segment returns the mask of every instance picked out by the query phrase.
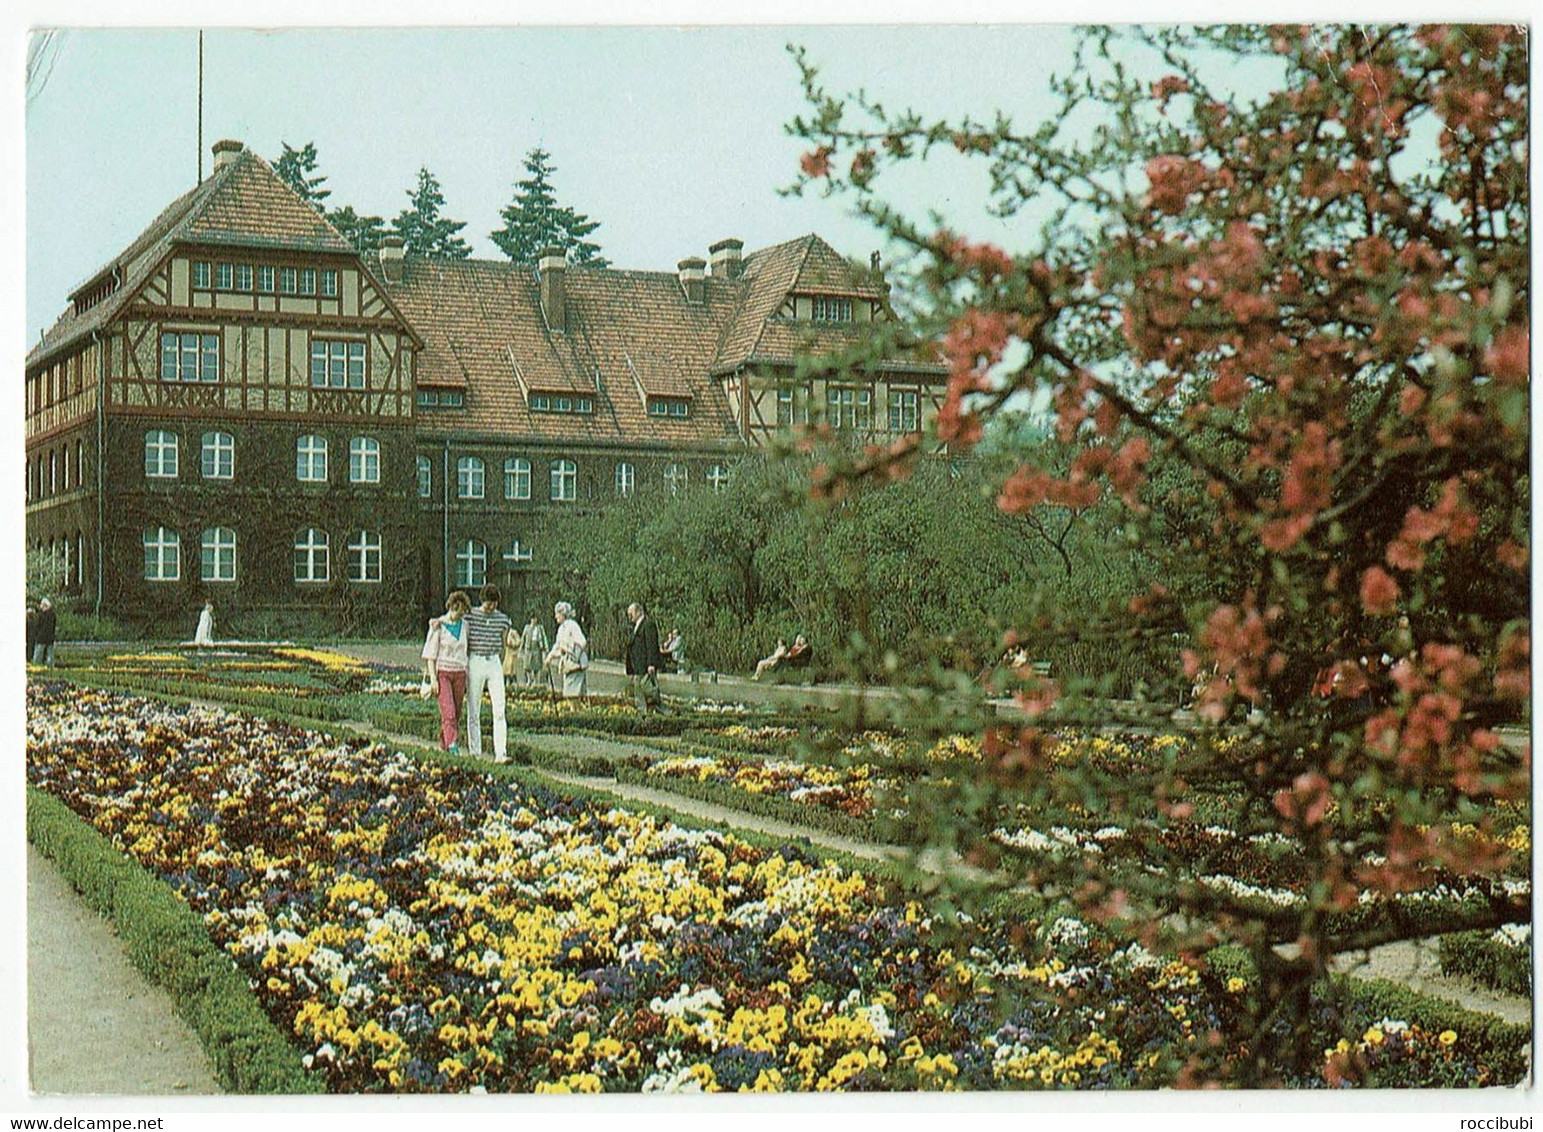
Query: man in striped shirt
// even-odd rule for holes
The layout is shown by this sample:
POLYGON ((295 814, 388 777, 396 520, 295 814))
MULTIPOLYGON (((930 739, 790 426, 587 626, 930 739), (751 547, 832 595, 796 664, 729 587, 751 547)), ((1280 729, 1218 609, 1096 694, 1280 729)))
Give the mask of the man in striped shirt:
POLYGON ((469 653, 467 703, 466 707, 468 751, 474 757, 482 757, 481 726, 481 710, 484 685, 488 688, 492 702, 494 760, 499 763, 507 762, 507 724, 502 656, 513 627, 511 617, 497 609, 502 596, 496 586, 488 583, 480 592, 481 605, 466 614, 469 653))

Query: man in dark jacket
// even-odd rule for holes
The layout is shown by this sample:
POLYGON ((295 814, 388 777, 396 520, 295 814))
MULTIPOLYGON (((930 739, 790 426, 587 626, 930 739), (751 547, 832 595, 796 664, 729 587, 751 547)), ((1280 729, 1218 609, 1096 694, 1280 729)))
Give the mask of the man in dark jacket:
POLYGON ((640 712, 661 711, 661 697, 657 675, 662 664, 657 627, 640 604, 632 603, 627 611, 631 624, 631 633, 625 655, 625 670, 640 712))
POLYGON ((56 623, 56 616, 49 599, 44 598, 39 603, 34 625, 35 638, 33 664, 52 666, 54 662, 56 623))

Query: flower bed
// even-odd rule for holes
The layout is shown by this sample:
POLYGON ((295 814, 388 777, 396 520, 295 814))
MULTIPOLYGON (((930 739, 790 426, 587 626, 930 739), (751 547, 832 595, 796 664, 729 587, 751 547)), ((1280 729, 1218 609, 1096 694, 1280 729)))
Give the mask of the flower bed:
MULTIPOLYGON (((135 697, 37 682, 29 688, 28 771, 33 784, 59 798, 180 894, 252 981, 264 1008, 335 1091, 850 1089, 1167 1086, 1209 1031, 1236 1032, 1242 986, 1063 925, 1010 954, 1000 951, 1003 933, 987 926, 944 947, 918 904, 892 901, 874 878, 791 847, 773 848, 522 784, 514 778, 210 709, 172 707, 135 697)), ((1512 1064, 1454 1027, 1454 1041, 1390 1043, 1369 1083, 1494 1083, 1512 1064)), ((1377 1023, 1387 1035, 1400 1018, 1351 1017, 1347 1041, 1377 1023)))

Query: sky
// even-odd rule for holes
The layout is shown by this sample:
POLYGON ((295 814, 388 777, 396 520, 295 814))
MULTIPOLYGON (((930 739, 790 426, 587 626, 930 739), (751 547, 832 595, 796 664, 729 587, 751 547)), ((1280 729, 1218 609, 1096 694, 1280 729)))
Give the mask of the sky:
MULTIPOLYGON (((1047 113, 1047 75, 1067 60, 1074 33, 1062 26, 790 26, 207 30, 204 47, 204 175, 213 141, 233 137, 272 162, 287 144, 315 143, 334 206, 394 217, 423 165, 440 179, 448 216, 462 221, 476 256, 499 257, 489 237, 533 146, 551 151, 557 199, 602 223, 593 237, 617 267, 663 270, 731 235, 752 249, 817 231, 844 254, 865 259, 883 240, 844 198, 786 197, 777 192, 793 180, 803 147, 783 127, 805 107, 789 43, 805 44, 832 92, 862 87, 890 107, 911 106, 929 115, 991 115, 1000 107, 1026 125, 1047 113)), ((58 34, 46 81, 26 105, 26 327, 29 344, 60 314, 70 291, 125 247, 164 206, 194 184, 197 174, 197 31, 75 27, 58 34)), ((920 216, 934 209, 977 235, 1013 246, 1015 225, 987 215, 984 170, 945 157, 899 183, 899 202, 920 216)))

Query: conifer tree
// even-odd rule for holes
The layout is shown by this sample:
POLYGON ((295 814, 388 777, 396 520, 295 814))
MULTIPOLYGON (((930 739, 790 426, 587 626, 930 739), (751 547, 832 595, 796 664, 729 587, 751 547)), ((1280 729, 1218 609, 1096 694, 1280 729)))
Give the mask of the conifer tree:
POLYGON ((327 177, 317 172, 318 156, 314 143, 309 142, 297 150, 284 142, 281 154, 273 165, 274 172, 306 202, 325 214, 324 200, 330 195, 330 190, 323 187, 327 177))
POLYGON ((405 254, 411 256, 435 256, 447 258, 464 259, 470 256, 472 247, 458 234, 466 222, 455 221, 439 215, 445 201, 440 184, 426 166, 419 169, 416 188, 408 191, 410 206, 399 213, 392 223, 391 231, 403 239, 405 254))
POLYGON ((377 215, 360 215, 350 205, 327 212, 327 219, 342 236, 360 252, 372 251, 379 248, 382 240, 387 233, 384 219, 377 215))
POLYGON ((610 262, 601 255, 599 244, 584 239, 597 229, 600 223, 557 203, 550 176, 556 169, 550 162, 551 154, 538 146, 528 153, 523 164, 529 177, 516 183, 514 199, 501 212, 503 227, 490 234, 495 244, 516 264, 535 265, 543 249, 553 246, 563 247, 572 263, 605 268, 610 262))

